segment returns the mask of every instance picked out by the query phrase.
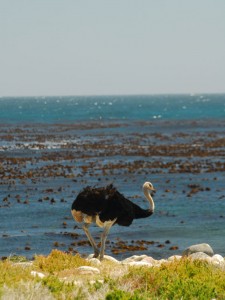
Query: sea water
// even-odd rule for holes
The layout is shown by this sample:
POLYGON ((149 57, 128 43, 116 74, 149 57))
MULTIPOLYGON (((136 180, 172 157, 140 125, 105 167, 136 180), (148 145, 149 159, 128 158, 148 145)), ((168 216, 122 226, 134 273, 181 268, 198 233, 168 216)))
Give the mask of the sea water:
POLYGON ((212 119, 219 119, 225 117, 225 94, 207 95, 158 95, 126 96, 85 96, 81 97, 76 96, 58 97, 4 97, 0 98, 0 118, 1 122, 13 123, 24 122, 48 123, 84 121, 97 120, 153 120, 157 119, 168 120, 184 120, 203 119, 207 118, 212 119))
MULTIPOLYGON (((173 139, 175 132, 199 134, 206 131, 210 136, 216 132, 221 139, 222 156, 207 159, 224 162, 224 145, 225 95, 169 95, 123 96, 19 97, 4 97, 0 99, 0 125, 2 130, 0 144, 0 168, 7 157, 32 157, 24 165, 25 169, 34 170, 38 167, 43 168, 45 163, 36 159, 46 151, 61 151, 66 148, 73 135, 75 145, 93 139, 107 143, 107 139, 111 136, 118 145, 124 141, 124 137, 132 137, 132 132, 147 133, 158 133, 167 135, 169 139, 173 139), (85 130, 73 129, 70 136, 64 135, 61 126, 68 124, 91 124, 85 130), (44 137, 42 150, 34 145, 32 138, 33 131, 38 132, 44 137), (113 127, 104 126, 107 122, 118 125, 113 127), (142 126, 142 121, 149 122, 150 126, 142 126), (56 124, 60 129, 60 133, 54 132, 56 124), (24 141, 23 128, 26 128, 26 141, 24 141), (5 136, 8 129, 11 137, 5 136), (102 124, 99 128, 96 123, 102 124)), ((224 172, 208 173, 203 170, 198 174, 188 174, 152 173, 150 169, 148 175, 129 174, 127 179, 119 173, 109 179, 128 198, 141 193, 141 185, 146 179, 151 180, 158 192, 154 195, 156 209, 154 215, 150 219, 135 220, 133 224, 127 228, 116 226, 111 229, 109 239, 116 241, 119 237, 123 240, 154 240, 158 246, 169 240, 171 245, 177 245, 178 249, 176 253, 170 251, 168 247, 159 248, 153 247, 143 252, 157 258, 162 258, 174 254, 180 254, 184 248, 192 244, 204 242, 210 243, 216 252, 225 255, 225 245, 224 241, 225 229, 225 201, 224 172), (183 192, 189 184, 194 182, 209 190, 189 199, 183 192), (171 193, 164 193, 168 188, 169 180, 171 193)), ((39 186, 35 186, 30 182, 19 181, 13 186, 4 182, 4 175, 0 172, 1 183, 0 188, 0 256, 17 255, 25 255, 30 257, 36 253, 48 254, 54 247, 54 242, 59 239, 63 249, 67 249, 73 239, 64 232, 73 232, 75 223, 70 217, 70 207, 77 194, 83 187, 79 181, 71 186, 71 180, 64 178, 44 178, 39 186), (65 202, 58 200, 52 206, 47 202, 39 203, 38 201, 42 192, 52 186, 63 189, 59 196, 64 198, 65 202), (23 200, 29 199, 31 205, 20 205, 12 201, 10 206, 4 205, 5 196, 14 199, 19 193, 23 200), (61 228, 66 218, 67 229, 61 228), (25 250, 25 245, 29 245, 30 251, 25 250)), ((120 155, 104 158, 100 153, 98 158, 85 159, 86 163, 115 162, 120 160, 135 161, 137 157, 120 155)), ((97 178, 93 178, 86 174, 85 181, 89 184, 97 184, 97 178)), ((79 246, 78 251, 87 253, 93 251, 88 247, 79 246)), ((79 159, 74 163, 83 165, 84 159, 79 159)), ((148 157, 137 158, 148 161, 154 158, 148 157)), ((93 228, 95 235, 99 232, 99 228, 93 228)), ((163 158, 165 162, 174 158, 163 158)), ((79 235, 84 233, 78 228, 79 235)), ((132 253, 124 253, 123 257, 132 253)), ((142 144, 149 142, 142 140, 142 144)), ((103 177, 100 183, 104 183, 103 177)), ((58 162, 64 164, 69 162, 58 162)), ((140 202, 141 207, 144 203, 140 202)))

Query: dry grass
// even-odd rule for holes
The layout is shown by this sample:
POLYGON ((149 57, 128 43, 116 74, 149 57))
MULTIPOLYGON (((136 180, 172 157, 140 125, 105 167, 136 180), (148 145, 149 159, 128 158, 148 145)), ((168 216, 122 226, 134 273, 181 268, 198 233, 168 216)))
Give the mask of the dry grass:
POLYGON ((22 281, 15 287, 9 287, 5 284, 3 287, 2 293, 3 295, 1 299, 4 300, 24 299, 29 300, 53 300, 54 298, 52 294, 50 292, 47 287, 43 287, 41 283, 42 282, 36 283, 32 281, 28 281, 26 282, 22 281))

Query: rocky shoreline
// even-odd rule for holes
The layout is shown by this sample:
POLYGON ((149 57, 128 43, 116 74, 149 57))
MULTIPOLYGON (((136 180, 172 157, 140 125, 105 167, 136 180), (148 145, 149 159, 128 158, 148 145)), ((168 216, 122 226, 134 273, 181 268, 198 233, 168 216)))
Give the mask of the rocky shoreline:
MULTIPOLYGON (((225 259, 219 254, 214 254, 212 247, 208 244, 205 243, 201 244, 193 245, 184 250, 181 255, 173 255, 166 259, 157 260, 149 256, 145 255, 134 255, 121 261, 117 260, 111 256, 105 256, 104 259, 112 262, 118 264, 133 266, 142 267, 140 266, 154 267, 158 267, 164 263, 168 263, 187 257, 193 260, 202 260, 212 264, 225 270, 225 259)), ((99 266, 101 263, 98 259, 92 257, 92 255, 86 259, 90 262, 99 266)))
MULTIPOLYGON (((86 258, 87 262, 91 264, 90 266, 81 266, 75 269, 78 275, 94 275, 101 274, 100 268, 102 263, 109 262, 109 263, 126 267, 159 267, 163 264, 169 264, 182 259, 187 258, 194 261, 197 260, 203 261, 221 269, 221 270, 225 271, 225 259, 219 254, 214 254, 212 247, 208 244, 204 243, 202 244, 193 245, 185 249, 181 255, 173 255, 166 259, 157 260, 149 256, 145 255, 134 255, 121 261, 118 260, 111 256, 105 255, 103 261, 93 257, 93 255, 90 255, 86 258)), ((40 278, 44 278, 46 274, 39 272, 31 271, 31 276, 37 276, 40 278)), ((16 263, 16 265, 20 264, 26 267, 32 266, 32 262, 26 262, 24 263, 16 263)), ((69 279, 65 277, 61 280, 66 281, 69 279)), ((75 279, 73 283, 78 283, 75 279)))
POLYGON ((48 256, 36 256, 33 261, 20 262, 11 260, 1 261, 2 279, 7 272, 7 281, 1 288, 2 299, 27 299, 31 295, 38 295, 31 299, 37 300, 44 299, 90 299, 94 300, 103 299, 202 299, 224 299, 225 260, 220 254, 214 254, 212 247, 208 244, 197 244, 186 248, 180 255, 176 255, 163 259, 157 260, 150 256, 146 255, 134 255, 128 258, 122 260, 118 260, 111 256, 106 255, 102 261, 100 261, 91 255, 86 258, 82 258, 79 254, 75 255, 65 253, 58 250, 53 250, 48 256), (14 284, 15 278, 15 274, 17 274, 16 282, 14 284))

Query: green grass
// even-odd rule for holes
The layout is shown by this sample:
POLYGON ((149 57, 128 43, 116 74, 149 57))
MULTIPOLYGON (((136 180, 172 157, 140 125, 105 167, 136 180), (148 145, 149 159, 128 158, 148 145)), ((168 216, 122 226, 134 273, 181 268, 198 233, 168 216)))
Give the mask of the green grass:
POLYGON ((159 268, 150 268, 134 269, 126 275, 123 278, 120 284, 125 285, 133 282, 132 291, 139 291, 139 295, 142 295, 144 300, 147 294, 147 299, 173 299, 214 299, 212 298, 221 299, 225 299, 225 272, 202 261, 191 261, 187 259, 183 259, 180 261, 174 262, 168 265, 163 265, 159 268))
POLYGON ((6 299, 30 299, 34 300, 43 299, 66 299, 93 300, 97 299, 116 300, 134 300, 183 299, 201 299, 218 299, 216 300, 225 299, 225 271, 202 261, 191 261, 186 258, 168 264, 164 264, 159 267, 130 267, 105 261, 96 267, 100 270, 100 275, 82 275, 76 270, 80 266, 89 265, 91 264, 78 255, 66 254, 55 249, 49 256, 36 256, 33 265, 16 263, 25 260, 21 258, 16 258, 0 261, 0 296, 6 299), (31 271, 36 271, 45 274, 44 278, 35 277, 31 275, 31 271))

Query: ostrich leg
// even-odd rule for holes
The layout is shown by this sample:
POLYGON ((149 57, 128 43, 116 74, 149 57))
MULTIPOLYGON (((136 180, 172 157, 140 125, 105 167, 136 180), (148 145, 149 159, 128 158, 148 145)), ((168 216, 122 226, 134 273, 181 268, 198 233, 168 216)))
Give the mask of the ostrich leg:
POLYGON ((99 259, 102 260, 104 256, 105 248, 105 244, 107 237, 108 234, 110 229, 115 222, 117 220, 115 219, 112 221, 108 221, 104 223, 104 227, 102 228, 104 228, 101 236, 101 242, 100 257, 99 259))
POLYGON ((99 255, 99 251, 93 238, 89 230, 89 228, 90 224, 88 223, 84 223, 83 228, 83 229, 85 232, 87 236, 89 241, 90 241, 92 248, 93 246, 94 252, 94 256, 96 259, 99 255))

